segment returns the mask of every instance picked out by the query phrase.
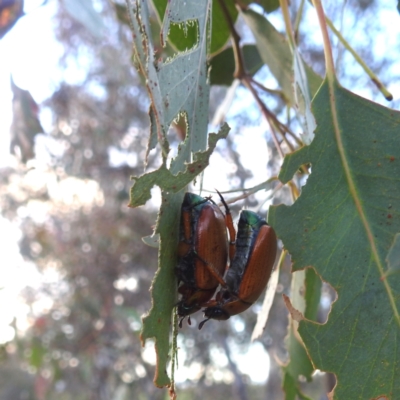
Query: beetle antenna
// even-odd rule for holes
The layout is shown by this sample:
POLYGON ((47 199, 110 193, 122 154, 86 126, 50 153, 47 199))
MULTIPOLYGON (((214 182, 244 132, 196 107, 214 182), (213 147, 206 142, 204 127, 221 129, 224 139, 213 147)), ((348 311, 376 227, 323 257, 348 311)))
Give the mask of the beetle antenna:
POLYGON ((219 196, 225 208, 225 213, 226 223, 229 233, 229 245, 230 249, 229 252, 229 256, 230 260, 233 260, 236 250, 236 232, 233 226, 232 216, 229 208, 225 200, 220 192, 216 189, 215 189, 219 196))
POLYGON ((220 192, 216 189, 215 189, 219 196, 225 208, 226 212, 226 214, 230 214, 230 210, 224 198, 220 192))
POLYGON ((185 318, 186 317, 182 317, 179 322, 179 328, 182 328, 183 321, 185 318))
POLYGON ((199 325, 198 329, 201 330, 203 326, 210 318, 206 318, 208 319, 203 320, 199 325))

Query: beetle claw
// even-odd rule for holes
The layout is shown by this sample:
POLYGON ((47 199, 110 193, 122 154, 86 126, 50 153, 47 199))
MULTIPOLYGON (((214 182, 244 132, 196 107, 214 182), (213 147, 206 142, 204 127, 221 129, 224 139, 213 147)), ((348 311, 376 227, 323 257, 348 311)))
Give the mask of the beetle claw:
POLYGON ((200 323, 198 329, 201 330, 204 325, 210 318, 208 318, 206 319, 201 322, 200 323))

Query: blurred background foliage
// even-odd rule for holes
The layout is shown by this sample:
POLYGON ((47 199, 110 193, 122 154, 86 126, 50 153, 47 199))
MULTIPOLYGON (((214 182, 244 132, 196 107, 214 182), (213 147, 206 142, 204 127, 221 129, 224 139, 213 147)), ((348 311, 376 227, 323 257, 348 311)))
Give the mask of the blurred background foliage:
MULTIPOLYGON (((40 283, 25 287, 17 298, 26 308, 24 320, 15 318, 11 324, 15 331, 14 339, 2 344, 0 350, 0 400, 34 399, 85 400, 165 399, 167 393, 153 386, 154 360, 151 346, 141 347, 139 336, 142 315, 151 308, 149 288, 157 266, 157 250, 143 244, 141 237, 151 235, 157 212, 154 202, 138 209, 127 209, 131 175, 141 175, 144 170, 149 125, 147 93, 131 61, 132 41, 123 4, 104 0, 86 1, 59 0, 53 23, 56 38, 63 47, 59 68, 64 71, 77 66, 83 79, 61 81, 50 98, 38 105, 29 93, 12 83, 14 120, 11 130, 11 150, 21 161, 0 170, 0 207, 2 216, 13 222, 20 230, 20 250, 26 263, 38 269, 41 277, 40 283), (43 130, 40 120, 44 114, 50 121, 43 130)), ((177 381, 180 399, 282 399, 280 363, 288 361, 285 347, 288 319, 280 294, 290 292, 290 263, 288 259, 282 270, 277 292, 265 333, 258 343, 270 356, 270 369, 267 381, 256 382, 243 371, 236 355, 248 352, 251 332, 255 324, 257 307, 225 323, 211 323, 202 331, 187 326, 179 332, 178 344, 185 354, 179 366, 184 373, 177 381)), ((345 17, 353 21, 353 33, 346 32, 347 37, 355 35, 363 40, 352 43, 370 67, 386 82, 396 79, 392 69, 393 61, 388 53, 376 57, 373 51, 374 37, 382 28, 375 17, 380 8, 377 0, 328 2, 326 11, 332 20, 339 22, 345 17)), ((219 154, 232 166, 226 168, 226 183, 231 188, 244 188, 255 174, 251 165, 244 165, 240 147, 235 144, 235 134, 260 125, 263 117, 255 107, 248 107, 246 90, 239 87, 228 119, 233 130, 219 154)), ((339 45, 335 49, 340 81, 349 88, 368 87, 373 100, 381 95, 339 45)), ((325 74, 321 42, 310 35, 306 19, 298 39, 303 57, 317 73, 325 74)), ((22 2, 2 1, 0 5, 2 37, 22 17, 22 2)), ((314 399, 325 399, 334 382, 328 375, 318 375, 305 391, 314 399)), ((281 162, 271 142, 270 132, 264 129, 262 133, 270 147, 270 156, 264 176, 276 175, 281 162)), ((227 92, 226 86, 214 85, 211 92, 210 121, 227 92)), ((284 102, 265 92, 260 96, 277 116, 284 114, 284 102)), ((324 321, 334 294, 324 287, 319 321, 324 321)), ((261 199, 252 196, 232 206, 234 216, 242 206, 256 207, 261 199)), ((259 60, 256 55, 253 66, 259 80, 271 80, 267 67, 257 68, 259 60)), ((149 157, 147 171, 159 166, 159 155, 156 149, 149 157)), ((179 127, 168 136, 171 144, 177 146, 180 140, 179 127)), ((236 27, 246 39, 252 36, 239 19, 236 27)), ((292 1, 293 21, 300 1, 292 1)), ((284 190, 274 201, 287 201, 284 190)), ((281 20, 278 9, 271 16, 275 22, 281 20)), ((154 12, 154 29, 157 29, 157 17, 154 12)), ((277 30, 283 30, 283 24, 277 23, 277 30)), ((232 83, 223 75, 224 83, 232 83)))

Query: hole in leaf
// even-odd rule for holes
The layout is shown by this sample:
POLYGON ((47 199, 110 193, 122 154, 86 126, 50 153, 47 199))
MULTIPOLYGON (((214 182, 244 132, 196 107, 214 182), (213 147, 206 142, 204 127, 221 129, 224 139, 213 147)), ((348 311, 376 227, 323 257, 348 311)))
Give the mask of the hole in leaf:
POLYGON ((325 374, 326 380, 326 385, 328 394, 329 393, 333 392, 336 385, 336 378, 334 374, 332 373, 327 373, 325 374))
POLYGON ((187 114, 186 112, 181 112, 176 116, 168 130, 167 136, 170 147, 170 152, 169 150, 167 165, 170 166, 171 160, 177 156, 179 149, 179 145, 185 140, 189 127, 188 125, 187 114))
POLYGON ((329 283, 323 282, 321 290, 321 296, 320 303, 317 316, 317 322, 322 323, 326 323, 333 303, 337 300, 337 293, 329 283))
POLYGON ((315 321, 319 323, 326 323, 333 302, 336 300, 337 296, 336 292, 329 283, 323 282, 320 277, 312 267, 305 270, 305 277, 304 286, 305 288, 304 295, 306 303, 305 316, 307 319, 315 321))
POLYGON ((199 28, 197 20, 188 20, 182 23, 175 23, 171 22, 170 25, 167 40, 168 44, 170 44, 176 53, 169 57, 165 62, 167 62, 176 57, 178 54, 188 52, 194 49, 198 46, 199 40, 199 28))
POLYGON ((177 137, 179 141, 184 141, 188 130, 188 126, 187 113, 185 112, 181 112, 173 121, 173 127, 176 133, 177 137))

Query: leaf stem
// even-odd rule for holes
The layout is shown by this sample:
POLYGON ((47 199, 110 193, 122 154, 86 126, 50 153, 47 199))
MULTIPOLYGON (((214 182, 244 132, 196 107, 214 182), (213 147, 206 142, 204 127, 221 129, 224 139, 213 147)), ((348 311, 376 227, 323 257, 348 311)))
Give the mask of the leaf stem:
POLYGON ((332 50, 329 38, 325 16, 321 2, 321 0, 312 0, 314 6, 316 10, 320 26, 321 31, 323 38, 324 48, 326 67, 326 71, 327 79, 331 85, 335 79, 335 70, 332 53, 332 50))
POLYGON ((339 40, 348 51, 352 54, 355 59, 364 70, 371 79, 372 81, 387 100, 389 101, 393 100, 393 96, 384 85, 376 75, 367 65, 359 55, 350 45, 347 41, 342 35, 339 30, 337 30, 330 19, 326 15, 325 17, 326 23, 339 40))
MULTIPOLYGON (((263 114, 270 126, 272 138, 279 154, 283 159, 284 154, 277 137, 275 128, 279 130, 285 142, 290 149, 294 152, 294 146, 286 139, 286 132, 289 132, 288 128, 278 120, 274 114, 270 111, 261 99, 252 84, 254 81, 247 73, 244 62, 244 58, 240 46, 240 39, 241 39, 236 30, 232 19, 226 6, 224 0, 218 0, 222 10, 231 32, 232 38, 232 45, 235 62, 235 68, 234 77, 240 80, 243 85, 249 89, 255 99, 263 114)), ((297 139, 295 143, 299 143, 297 139)))
POLYGON ((240 79, 241 77, 246 75, 246 71, 244 63, 244 59, 239 44, 241 39, 234 26, 234 23, 229 12, 227 8, 224 0, 218 0, 220 6, 225 17, 225 19, 229 27, 232 36, 233 50, 235 65, 234 77, 240 79))
POLYGON ((297 43, 299 34, 299 28, 302 16, 303 16, 303 13, 305 0, 301 0, 301 2, 298 10, 297 13, 294 25, 294 38, 296 43, 297 43))
POLYGON ((290 19, 288 4, 288 0, 280 0, 280 4, 285 25, 289 46, 293 53, 293 50, 296 46, 293 33, 292 30, 292 25, 290 19))

